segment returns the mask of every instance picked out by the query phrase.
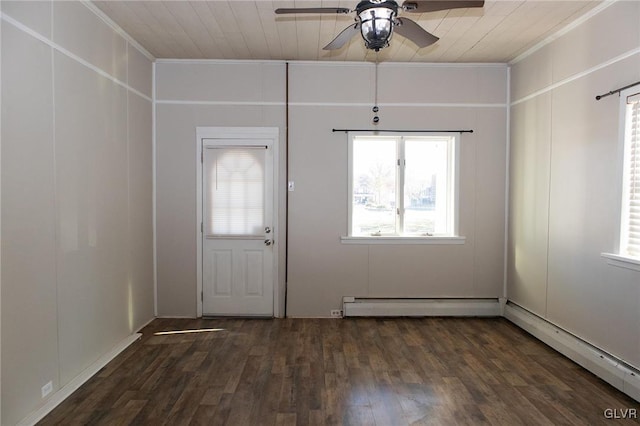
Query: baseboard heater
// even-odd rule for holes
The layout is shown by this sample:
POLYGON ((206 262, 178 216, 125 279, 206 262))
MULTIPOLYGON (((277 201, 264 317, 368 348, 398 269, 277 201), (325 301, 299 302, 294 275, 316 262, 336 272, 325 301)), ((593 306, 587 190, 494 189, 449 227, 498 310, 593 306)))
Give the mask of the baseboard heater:
POLYGON ((501 316, 503 307, 506 300, 496 298, 478 299, 444 298, 360 298, 346 295, 343 299, 343 317, 388 317, 411 316, 481 316, 490 317, 501 316))
POLYGON ((640 371, 614 356, 601 350, 589 343, 525 309, 509 301, 504 307, 504 317, 532 335, 621 391, 640 402, 640 371))

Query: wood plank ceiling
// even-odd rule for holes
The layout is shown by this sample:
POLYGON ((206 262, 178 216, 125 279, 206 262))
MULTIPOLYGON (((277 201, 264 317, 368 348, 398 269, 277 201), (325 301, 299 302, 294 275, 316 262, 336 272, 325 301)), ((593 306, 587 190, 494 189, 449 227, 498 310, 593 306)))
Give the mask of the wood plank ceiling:
MULTIPOLYGON (((93 2, 107 15, 157 58, 220 59, 376 61, 376 53, 365 49, 361 37, 354 37, 348 45, 336 51, 325 51, 321 48, 328 43, 344 28, 353 22, 354 15, 275 15, 273 10, 279 7, 339 7, 354 8, 358 0, 340 1, 317 0, 273 1, 218 0, 204 1, 110 1, 93 2)), ((601 2, 576 0, 564 1, 536 0, 517 1, 503 0, 487 0, 483 9, 461 9, 419 14, 404 14, 441 39, 433 45, 419 50, 413 43, 398 35, 393 36, 389 47, 377 53, 377 60, 388 62, 508 62, 537 43, 583 15, 601 2)))

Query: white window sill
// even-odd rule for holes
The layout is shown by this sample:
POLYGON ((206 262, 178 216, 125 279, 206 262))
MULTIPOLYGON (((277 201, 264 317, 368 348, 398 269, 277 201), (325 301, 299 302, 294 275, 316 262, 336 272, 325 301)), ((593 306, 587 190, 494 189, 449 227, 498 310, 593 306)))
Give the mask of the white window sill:
POLYGON ((634 258, 628 256, 610 253, 601 253, 601 256, 606 259, 607 263, 610 265, 638 271, 640 272, 640 259, 634 258))
POLYGON ((452 237, 450 236, 414 237, 382 236, 342 236, 340 239, 342 244, 350 244, 377 245, 381 244, 394 245, 457 245, 464 244, 466 239, 464 236, 458 236, 452 237))

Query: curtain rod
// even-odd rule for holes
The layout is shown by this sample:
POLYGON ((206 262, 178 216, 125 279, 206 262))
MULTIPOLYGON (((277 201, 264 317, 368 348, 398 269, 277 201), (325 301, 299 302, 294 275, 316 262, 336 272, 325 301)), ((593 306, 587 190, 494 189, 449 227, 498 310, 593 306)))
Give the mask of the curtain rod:
POLYGON ((622 87, 604 94, 596 96, 594 99, 599 100, 603 98, 614 94, 619 93, 622 91, 637 85, 640 85, 640 81, 639 81, 623 87, 622 87))
POLYGON ((400 133, 473 133, 473 130, 405 130, 371 129, 332 129, 332 132, 368 132, 381 133, 385 132, 400 133))

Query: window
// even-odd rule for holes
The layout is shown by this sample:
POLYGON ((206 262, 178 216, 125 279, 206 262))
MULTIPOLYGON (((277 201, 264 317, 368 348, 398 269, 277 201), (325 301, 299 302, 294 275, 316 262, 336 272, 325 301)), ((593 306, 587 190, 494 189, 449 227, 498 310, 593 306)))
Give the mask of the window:
POLYGON ((451 237, 456 235, 456 157, 458 136, 444 135, 416 136, 388 136, 352 135, 350 139, 349 208, 349 237, 451 237))
POLYGON ((620 239, 620 255, 640 258, 640 93, 634 93, 622 98, 626 114, 625 119, 624 144, 623 187, 620 239))
POLYGON ((250 147, 204 147, 203 160, 204 164, 205 206, 206 218, 204 222, 205 226, 205 233, 206 237, 235 236, 264 236, 264 205, 265 149, 250 147))

